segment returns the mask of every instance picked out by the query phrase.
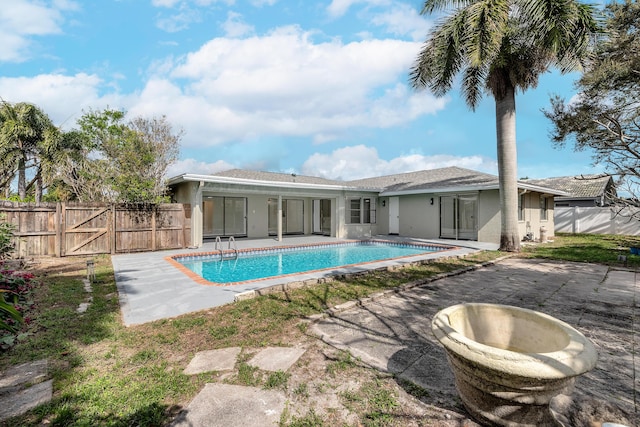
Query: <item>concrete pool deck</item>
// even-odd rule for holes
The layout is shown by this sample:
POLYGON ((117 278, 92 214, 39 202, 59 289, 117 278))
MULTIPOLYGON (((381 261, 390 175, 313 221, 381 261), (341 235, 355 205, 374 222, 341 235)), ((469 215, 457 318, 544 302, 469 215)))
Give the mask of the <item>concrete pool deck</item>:
MULTIPOLYGON (((345 267, 267 279, 226 287, 201 285, 165 260, 172 255, 205 253, 213 251, 215 242, 206 242, 201 248, 114 255, 112 260, 124 324, 128 326, 177 316, 231 303, 244 294, 254 291, 288 283, 319 279, 330 275, 354 273, 379 268, 395 266, 427 259, 433 259, 445 256, 461 256, 481 250, 497 250, 497 244, 468 241, 434 240, 405 238, 393 236, 373 236, 377 238, 387 240, 438 244, 456 247, 451 250, 398 259, 368 263, 363 265, 345 267)), ((321 236, 295 236, 283 238, 282 242, 275 239, 237 239, 236 244, 237 249, 260 248, 297 245, 304 245, 330 242, 337 243, 343 240, 321 236)), ((222 247, 226 250, 228 243, 224 241, 222 247)))

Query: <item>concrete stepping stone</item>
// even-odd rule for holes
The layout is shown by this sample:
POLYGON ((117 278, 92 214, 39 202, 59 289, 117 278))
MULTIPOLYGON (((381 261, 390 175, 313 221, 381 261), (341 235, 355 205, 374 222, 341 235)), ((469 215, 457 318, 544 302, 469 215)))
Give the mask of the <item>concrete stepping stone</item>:
POLYGON ((46 379, 48 367, 47 359, 38 361, 30 362, 15 366, 2 373, 0 376, 0 395, 11 392, 21 387, 26 384, 32 384, 41 382, 46 379))
POLYGON ((44 382, 36 384, 23 390, 0 397, 0 421, 23 414, 39 405, 49 402, 52 398, 52 386, 53 380, 49 380, 44 382))
POLYGON ((268 347, 258 353, 250 360, 247 363, 260 369, 268 371, 286 371, 305 353, 305 349, 282 347, 268 347))
POLYGON ((27 363, 12 368, 0 375, 0 421, 16 416, 20 415, 41 404, 49 402, 52 398, 52 380, 45 381, 47 374, 47 360, 41 360, 33 362, 27 363))
POLYGON ((208 383, 171 425, 175 427, 198 427, 213 426, 236 427, 254 427, 277 426, 286 401, 284 393, 273 390, 265 390, 256 388, 225 384, 217 384, 208 383))
POLYGON ((241 347, 230 347, 221 349, 198 352, 190 362, 183 372, 187 375, 194 375, 205 372, 234 370, 236 360, 241 351, 241 347))

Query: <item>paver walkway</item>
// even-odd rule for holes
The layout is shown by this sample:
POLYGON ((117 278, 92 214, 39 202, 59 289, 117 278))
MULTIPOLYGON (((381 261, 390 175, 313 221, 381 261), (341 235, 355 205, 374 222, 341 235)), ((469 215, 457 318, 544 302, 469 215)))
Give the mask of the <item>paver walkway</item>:
MULTIPOLYGON (((213 426, 236 427, 262 427, 277 424, 285 407, 286 397, 283 392, 276 390, 265 390, 260 388, 218 383, 209 383, 204 387, 172 424, 172 427, 197 427, 213 426)), ((200 352, 196 354, 185 370, 186 374, 193 375, 205 372, 220 371, 229 371, 234 369, 241 348, 235 347, 200 352)), ((268 347, 260 351, 251 359, 247 363, 260 369, 275 372, 280 371, 285 372, 304 354, 304 349, 283 347, 268 347)))
MULTIPOLYGON (((453 400, 456 396, 452 373, 448 367, 444 351, 431 332, 431 318, 442 308, 464 302, 484 302, 506 304, 541 311, 571 324, 593 341, 599 353, 599 362, 594 370, 577 380, 573 400, 588 399, 594 406, 613 405, 613 413, 618 409, 627 413, 632 425, 637 425, 639 372, 640 362, 634 354, 638 345, 638 287, 636 273, 622 270, 611 270, 606 266, 577 263, 562 263, 534 260, 508 259, 489 267, 437 281, 347 310, 317 322, 314 327, 315 332, 327 343, 350 352, 375 368, 395 374, 420 386, 433 393, 441 393, 453 400)), ((602 420, 612 422, 616 419, 602 420)))

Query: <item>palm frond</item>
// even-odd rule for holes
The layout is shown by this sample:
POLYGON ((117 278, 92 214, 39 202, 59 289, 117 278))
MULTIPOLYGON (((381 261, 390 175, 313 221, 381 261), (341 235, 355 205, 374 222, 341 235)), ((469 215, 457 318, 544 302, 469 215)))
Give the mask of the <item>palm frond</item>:
POLYGON ((455 77, 462 67, 464 62, 464 49, 461 44, 465 34, 465 13, 460 13, 438 23, 432 32, 430 37, 419 53, 417 60, 410 73, 410 79, 414 88, 428 88, 438 96, 444 95, 451 87, 455 77))
POLYGON ((473 111, 482 98, 483 94, 484 83, 487 77, 487 72, 486 67, 472 67, 470 66, 465 69, 462 81, 462 87, 466 103, 473 111))
POLYGON ((503 36, 507 28, 510 7, 510 2, 503 0, 491 0, 487 1, 480 1, 469 5, 466 9, 467 28, 466 30, 467 36, 464 41, 469 64, 474 67, 478 67, 485 62, 491 62, 494 57, 498 54, 503 36))
POLYGON ((421 14, 425 15, 433 13, 437 11, 442 11, 458 9, 463 8, 469 4, 478 0, 426 0, 422 9, 421 10, 421 14))

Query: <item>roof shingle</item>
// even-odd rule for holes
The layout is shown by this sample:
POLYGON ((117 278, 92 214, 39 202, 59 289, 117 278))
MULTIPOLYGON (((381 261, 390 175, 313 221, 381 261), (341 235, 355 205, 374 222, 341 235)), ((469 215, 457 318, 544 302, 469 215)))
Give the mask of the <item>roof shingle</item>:
POLYGON ((603 196, 607 190, 612 178, 608 175, 583 175, 579 176, 569 176, 530 180, 523 181, 531 184, 550 188, 563 191, 569 193, 574 198, 595 198, 603 196))

